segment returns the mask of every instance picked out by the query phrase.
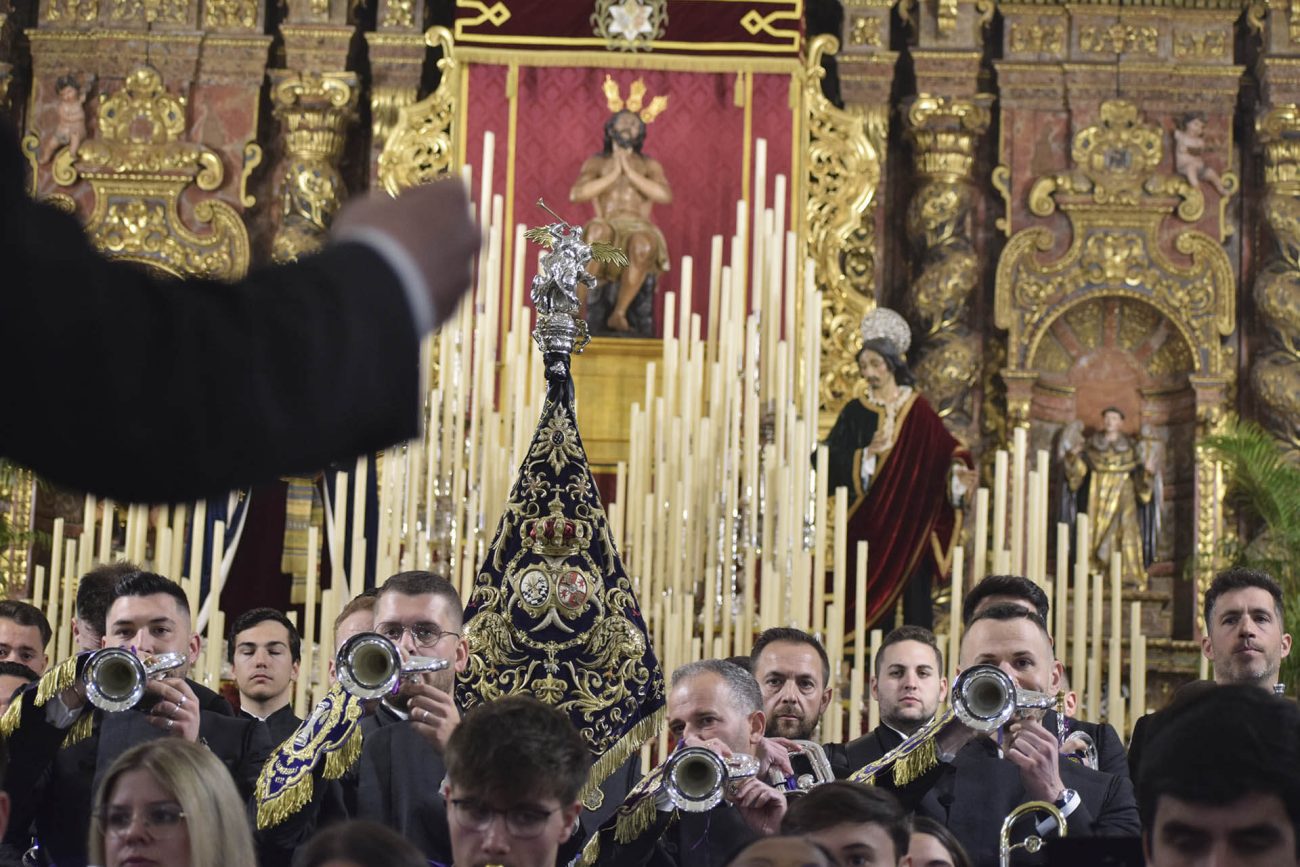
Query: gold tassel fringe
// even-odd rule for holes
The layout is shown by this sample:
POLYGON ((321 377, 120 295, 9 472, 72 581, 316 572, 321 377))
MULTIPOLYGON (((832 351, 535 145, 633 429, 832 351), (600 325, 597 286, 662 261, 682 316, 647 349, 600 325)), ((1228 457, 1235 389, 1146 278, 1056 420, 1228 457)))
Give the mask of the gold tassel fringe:
POLYGON ((657 733, 662 725, 665 711, 662 707, 639 722, 596 760, 589 772, 588 779, 579 795, 579 799, 585 804, 595 795, 600 794, 600 785, 632 755, 640 750, 643 744, 657 733))
POLYGON ((315 784, 311 773, 305 775, 297 782, 285 790, 272 802, 268 801, 262 796, 264 792, 260 778, 258 784, 257 830, 263 830, 280 824, 307 805, 312 800, 315 784))
POLYGON ((901 758, 894 764, 893 773, 893 782, 896 787, 904 787, 938 765, 939 761, 937 746, 934 740, 930 739, 908 755, 901 758))
POLYGON ((88 707, 73 724, 61 745, 61 749, 66 749, 90 737, 93 732, 94 714, 88 707))
POLYGON ((38 684, 34 703, 35 707, 41 707, 51 698, 75 683, 79 656, 74 655, 60 663, 43 675, 38 684))
POLYGON ((344 745, 340 749, 326 753, 323 771, 323 777, 328 780, 339 779, 354 765, 361 755, 363 743, 363 734, 359 725, 355 725, 344 745))
POLYGON ((21 719, 23 704, 22 695, 15 697, 5 712, 0 718, 0 735, 6 738, 10 737, 18 727, 21 719))
POLYGON ((584 846, 577 862, 577 867, 594 867, 599 858, 600 848, 600 832, 596 831, 584 846))
POLYGON ((615 841, 620 844, 626 844, 635 840, 645 833, 654 823, 657 810, 656 797, 646 795, 636 805, 626 812, 621 811, 615 823, 614 834, 615 841))

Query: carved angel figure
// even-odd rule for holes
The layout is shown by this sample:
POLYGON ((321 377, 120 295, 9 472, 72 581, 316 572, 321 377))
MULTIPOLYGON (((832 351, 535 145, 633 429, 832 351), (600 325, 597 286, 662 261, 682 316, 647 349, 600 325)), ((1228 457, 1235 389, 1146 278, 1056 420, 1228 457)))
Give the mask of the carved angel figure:
POLYGON ((78 149, 87 136, 85 102, 94 83, 94 76, 83 91, 75 75, 68 75, 59 77, 55 85, 58 98, 57 113, 57 123, 53 134, 43 141, 38 160, 43 164, 49 161, 60 146, 67 145, 71 157, 75 159, 78 149))
POLYGON ((582 229, 562 221, 529 230, 524 235, 530 240, 550 249, 542 258, 541 270, 532 281, 530 295, 538 315, 561 314, 577 315, 579 310, 578 291, 579 284, 589 287, 595 286, 596 278, 588 272, 587 266, 593 259, 601 263, 626 264, 626 256, 621 250, 608 244, 584 242, 582 229))
POLYGON ((1185 114, 1177 121, 1173 136, 1175 144, 1175 168, 1178 173, 1184 176, 1193 188, 1198 188, 1202 177, 1211 184, 1221 196, 1226 194, 1226 189, 1218 173, 1206 164, 1203 156, 1205 145, 1204 139, 1205 117, 1202 112, 1190 112, 1185 114))

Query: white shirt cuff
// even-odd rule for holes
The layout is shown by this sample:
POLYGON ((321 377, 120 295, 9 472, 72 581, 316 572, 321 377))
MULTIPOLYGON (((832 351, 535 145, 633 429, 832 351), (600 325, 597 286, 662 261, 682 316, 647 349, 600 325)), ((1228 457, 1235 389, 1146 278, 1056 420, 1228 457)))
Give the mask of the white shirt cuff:
POLYGON ((359 243, 368 246, 383 259, 396 274, 407 298, 417 336, 421 337, 432 331, 448 312, 435 310, 423 273, 403 246, 381 230, 369 227, 356 227, 342 230, 335 237, 335 241, 359 243))
POLYGON ((70 710, 63 701, 61 695, 55 694, 46 704, 45 718, 48 723, 61 730, 65 730, 71 727, 84 709, 70 710))

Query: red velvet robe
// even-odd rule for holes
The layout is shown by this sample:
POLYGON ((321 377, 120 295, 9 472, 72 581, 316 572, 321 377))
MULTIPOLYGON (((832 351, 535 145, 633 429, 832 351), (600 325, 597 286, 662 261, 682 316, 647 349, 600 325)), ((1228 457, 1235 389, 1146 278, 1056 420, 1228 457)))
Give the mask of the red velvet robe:
MULTIPOLYGON (((951 467, 956 460, 971 465, 970 453, 950 434, 925 398, 916 393, 901 413, 893 450, 877 459, 877 467, 865 495, 861 489, 858 468, 870 435, 854 449, 851 461, 853 492, 848 519, 847 576, 856 574, 856 541, 868 541, 868 573, 866 624, 869 628, 895 605, 901 592, 918 569, 928 568, 941 582, 947 580, 956 516, 949 497, 951 467)), ((851 599, 845 623, 851 626, 854 606, 851 599)), ((877 408, 862 401, 869 412, 879 414, 877 408)))

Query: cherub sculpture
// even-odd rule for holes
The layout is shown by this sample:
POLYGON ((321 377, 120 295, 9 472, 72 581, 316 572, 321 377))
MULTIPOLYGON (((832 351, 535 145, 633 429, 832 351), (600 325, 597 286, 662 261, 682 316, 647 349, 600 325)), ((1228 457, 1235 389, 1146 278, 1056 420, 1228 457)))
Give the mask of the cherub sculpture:
POLYGON ((39 162, 48 163, 59 147, 63 145, 68 146, 70 156, 75 159, 80 146, 87 136, 87 129, 85 104, 95 80, 93 76, 84 91, 75 75, 68 74, 57 78, 56 91, 58 97, 57 114, 57 123, 53 134, 43 142, 39 155, 39 162))
POLYGON ((1184 177, 1193 188, 1199 188, 1201 177, 1209 182, 1221 196, 1226 195, 1227 190, 1219 174, 1211 167, 1206 164, 1203 155, 1205 147, 1204 136, 1206 122, 1204 114, 1200 112, 1188 112, 1177 121, 1173 136, 1175 144, 1175 170, 1184 177))

